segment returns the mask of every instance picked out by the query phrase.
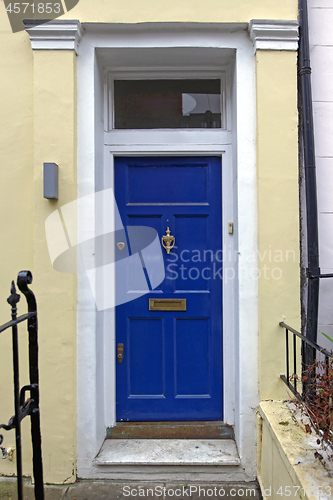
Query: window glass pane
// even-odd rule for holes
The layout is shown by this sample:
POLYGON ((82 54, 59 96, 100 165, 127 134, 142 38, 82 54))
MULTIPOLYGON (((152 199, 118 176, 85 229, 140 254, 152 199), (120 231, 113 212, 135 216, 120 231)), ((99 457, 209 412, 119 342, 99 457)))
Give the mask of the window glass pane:
POLYGON ((168 128, 221 128, 221 84, 219 79, 212 80, 114 80, 114 121, 116 129, 145 129, 168 128))

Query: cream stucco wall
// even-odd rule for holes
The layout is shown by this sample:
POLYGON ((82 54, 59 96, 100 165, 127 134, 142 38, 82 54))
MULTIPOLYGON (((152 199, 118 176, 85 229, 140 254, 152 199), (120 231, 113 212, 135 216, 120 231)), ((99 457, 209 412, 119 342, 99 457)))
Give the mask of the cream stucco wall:
POLYGON ((257 51, 256 58, 257 104, 257 181, 258 203, 258 256, 259 278, 259 379, 260 400, 287 397, 283 381, 278 376, 285 371, 285 353, 284 332, 278 323, 283 321, 299 329, 300 314, 299 255, 298 165, 297 66, 297 53, 290 51, 257 51))
MULTIPOLYGON (((33 113, 32 108, 32 84, 33 80, 32 55, 30 43, 25 33, 19 33, 14 37, 8 28, 4 10, 0 5, 0 59, 1 63, 0 80, 0 160, 1 182, 0 211, 1 215, 0 304, 0 323, 10 320, 10 306, 5 302, 10 293, 11 280, 16 280, 18 271, 25 269, 32 269, 33 259, 33 153, 32 126, 33 113)), ((13 381, 11 331, 8 330, 0 335, 0 364, 1 368, 0 387, 1 398, 0 413, 0 423, 7 423, 13 412, 13 381)), ((28 372, 26 343, 27 337, 26 329, 20 328, 21 381, 27 381, 28 372)), ((30 472, 30 456, 29 421, 23 425, 24 443, 24 456, 27 467, 25 471, 30 472)), ((15 462, 1 460, 1 472, 12 475, 16 470, 15 462)), ((3 446, 14 447, 15 441, 14 432, 2 431, 5 439, 3 446)), ((24 297, 18 305, 21 314, 27 311, 24 297)))
MULTIPOLYGON (((58 273, 51 268, 45 237, 45 220, 51 212, 67 202, 76 199, 76 54, 71 51, 54 52, 51 56, 43 51, 32 53, 29 37, 25 31, 14 34, 10 32, 5 12, 1 7, 0 11, 1 99, 0 132, 1 182, 1 225, 2 231, 0 299, 1 324, 10 318, 10 307, 6 303, 12 278, 16 281, 18 270, 27 269, 32 271, 34 279, 32 287, 36 295, 39 315, 39 341, 41 422, 43 446, 44 477, 47 482, 72 481, 75 474, 76 438, 76 276, 58 273), (43 162, 57 162, 60 169, 60 193, 58 202, 44 199, 42 183, 43 162)), ((0 360, 2 371, 0 388, 2 399, 0 411, 0 422, 7 423, 13 412, 13 383, 11 333, 9 329, 0 336, 0 360)), ((26 328, 21 325, 19 330, 20 366, 20 386, 29 382, 28 374, 27 337, 26 328)), ((23 452, 23 470, 25 475, 32 475, 30 424, 27 417, 22 424, 23 452)), ((7 459, 1 461, 1 473, 9 475, 16 473, 16 463, 7 459)), ((15 447, 14 431, 3 431, 5 448, 15 447)), ((18 306, 19 314, 26 311, 26 303, 23 295, 18 306)))
MULTIPOLYGON (((0 54, 1 58, 0 89, 1 112, 0 119, 1 216, 2 228, 0 302, 0 322, 6 322, 10 312, 5 300, 9 294, 9 284, 20 269, 30 269, 34 276, 33 288, 37 297, 39 312, 41 417, 45 481, 50 482, 74 481, 75 477, 76 443, 76 276, 57 273, 52 269, 47 250, 44 226, 48 214, 77 197, 76 160, 76 56, 74 51, 32 51, 28 34, 24 32, 12 34, 4 8, 0 5, 0 54), (42 162, 56 162, 60 168, 59 201, 44 200, 42 190, 42 162)), ((284 344, 281 340, 282 332, 277 323, 283 319, 297 327, 299 311, 297 137, 296 84, 296 56, 294 52, 258 51, 256 56, 257 100, 258 243, 261 257, 267 254, 260 266, 281 267, 282 279, 259 279, 259 346, 261 399, 276 398, 285 393, 279 374, 284 370, 284 344), (269 250, 293 251, 296 259, 288 262, 269 262, 269 250)), ((234 0, 211 0, 205 3, 194 0, 172 1, 167 4, 150 0, 136 2, 129 0, 118 2, 80 0, 79 4, 63 17, 85 22, 122 23, 155 22, 248 22, 252 19, 297 19, 297 0, 234 0)), ((1 393, 0 422, 6 422, 12 413, 12 373, 10 332, 0 335, 1 393)), ((23 425, 24 447, 24 473, 31 474, 29 426, 26 420, 23 425)), ((15 471, 15 463, 3 460, 0 473, 12 475, 15 471)), ((21 385, 28 381, 23 347, 21 353, 23 366, 21 385)), ((14 445, 13 433, 5 433, 5 447, 14 445)), ((22 343, 27 336, 21 328, 22 343)), ((25 308, 23 301, 18 306, 25 308)))
POLYGON ((48 215, 65 204, 77 198, 76 162, 76 56, 74 51, 55 51, 51 54, 47 51, 34 51, 34 83, 33 87, 34 119, 33 125, 34 149, 34 255, 33 268, 35 283, 34 289, 39 302, 40 356, 40 379, 42 430, 44 455, 44 479, 49 482, 60 482, 73 480, 75 473, 76 441, 75 437, 76 421, 76 275, 56 272, 51 266, 45 235, 45 221, 48 215), (43 162, 56 162, 59 167, 59 200, 47 200, 43 198, 43 162))
POLYGON ((139 1, 131 0, 110 3, 106 0, 99 0, 92 2, 88 0, 81 0, 74 8, 63 17, 76 18, 83 22, 103 22, 130 23, 153 22, 221 22, 225 23, 248 22, 252 19, 297 19, 297 2, 293 0, 285 0, 281 1, 273 0, 239 0, 230 2, 230 0, 209 0, 209 2, 203 2, 199 0, 171 0, 167 4, 161 0, 143 0, 139 1))

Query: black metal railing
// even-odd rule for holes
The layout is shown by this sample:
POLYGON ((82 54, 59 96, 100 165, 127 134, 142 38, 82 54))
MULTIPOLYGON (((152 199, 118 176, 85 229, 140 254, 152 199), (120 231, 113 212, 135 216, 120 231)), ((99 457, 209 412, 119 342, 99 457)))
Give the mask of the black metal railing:
MULTIPOLYGON (((17 285, 19 289, 25 297, 28 305, 28 313, 22 315, 17 318, 17 304, 20 299, 20 295, 16 293, 14 281, 12 281, 11 290, 11 294, 7 301, 11 306, 11 312, 12 320, 0 326, 0 334, 9 328, 13 328, 12 329, 13 368, 14 378, 14 416, 10 418, 8 424, 1 424, 0 427, 8 431, 15 428, 16 448, 17 482, 18 500, 23 500, 22 473, 21 430, 21 422, 25 417, 29 415, 31 420, 31 431, 33 454, 33 473, 35 485, 35 500, 44 500, 43 474, 41 445, 39 398, 38 373, 38 333, 37 306, 35 297, 33 293, 28 287, 32 282, 32 275, 30 271, 22 271, 18 274, 17 285), (27 320, 27 325, 29 341, 29 366, 30 384, 23 386, 20 391, 19 377, 18 329, 17 325, 27 320), (31 397, 26 400, 25 396, 28 391, 31 397)), ((4 457, 6 456, 6 448, 0 446, 4 457)), ((0 445, 3 443, 3 436, 0 434, 0 445)))
POLYGON ((293 328, 283 322, 278 324, 286 330, 286 375, 280 375, 281 378, 296 397, 301 400, 310 389, 311 392, 311 387, 309 383, 302 380, 304 374, 311 370, 311 366, 306 366, 304 363, 304 354, 306 346, 313 349, 313 353, 312 359, 316 359, 316 351, 325 357, 325 361, 326 367, 328 367, 330 359, 333 359, 332 353, 310 340, 293 328), (300 379, 297 374, 297 338, 301 339, 301 372, 302 374, 300 379), (297 385, 301 379, 302 383, 302 394, 297 390, 297 385), (289 334, 292 334, 292 342, 290 347, 289 334), (292 358, 292 363, 290 363, 290 358, 292 358))

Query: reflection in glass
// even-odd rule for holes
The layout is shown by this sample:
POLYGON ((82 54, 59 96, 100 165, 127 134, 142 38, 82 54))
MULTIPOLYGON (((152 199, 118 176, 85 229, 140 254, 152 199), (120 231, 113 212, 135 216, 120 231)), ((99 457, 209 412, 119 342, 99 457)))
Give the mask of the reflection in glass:
POLYGON ((221 128, 221 84, 219 79, 212 80, 114 80, 114 125, 116 129, 145 129, 168 128, 221 128))

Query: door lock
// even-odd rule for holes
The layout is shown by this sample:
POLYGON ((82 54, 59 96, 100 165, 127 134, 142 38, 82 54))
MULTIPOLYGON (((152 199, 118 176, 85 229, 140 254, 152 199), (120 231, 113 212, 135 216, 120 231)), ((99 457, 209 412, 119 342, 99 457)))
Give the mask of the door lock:
POLYGON ((117 345, 117 358, 119 363, 122 363, 124 355, 124 344, 120 343, 119 343, 117 345))

